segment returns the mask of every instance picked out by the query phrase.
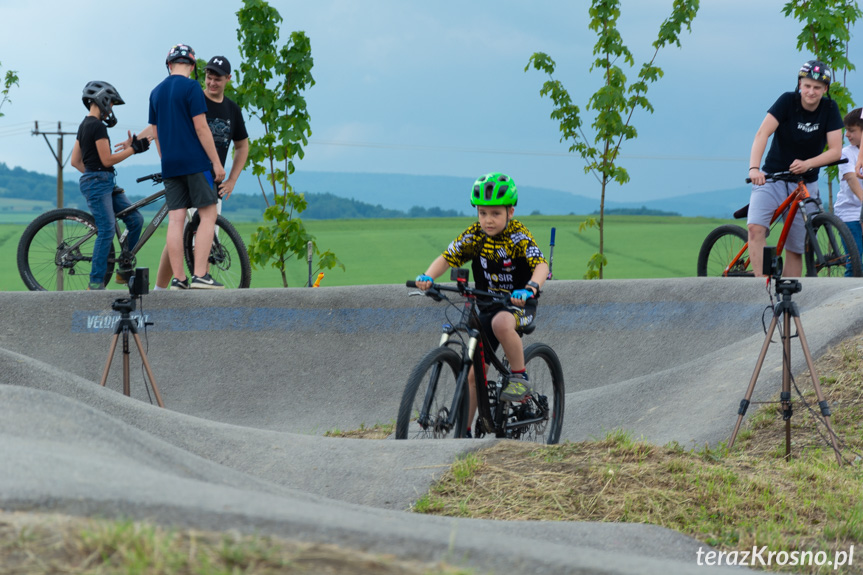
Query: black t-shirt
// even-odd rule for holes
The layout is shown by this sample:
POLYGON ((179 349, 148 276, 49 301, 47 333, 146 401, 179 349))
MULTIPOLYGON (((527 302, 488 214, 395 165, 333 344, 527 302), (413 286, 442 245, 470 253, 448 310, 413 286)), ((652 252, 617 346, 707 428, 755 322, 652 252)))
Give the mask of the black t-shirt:
MULTIPOLYGON (((827 133, 843 128, 843 122, 836 103, 830 99, 823 96, 816 110, 809 112, 802 107, 800 94, 796 92, 787 92, 782 94, 768 111, 780 123, 775 132, 763 167, 765 172, 770 173, 788 170, 792 162, 796 159, 806 160, 817 156, 823 152, 827 141, 827 133)), ((807 182, 817 181, 818 176, 817 169, 805 178, 807 182)))
POLYGON ((231 100, 226 97, 219 104, 207 98, 207 107, 206 118, 214 139, 215 146, 222 165, 224 168, 231 142, 239 141, 248 138, 244 121, 239 106, 231 100))
POLYGON ((96 142, 101 139, 107 139, 110 151, 110 139, 108 135, 107 128, 101 120, 93 116, 87 116, 80 125, 77 134, 77 138, 82 154, 83 161, 86 171, 113 171, 113 167, 106 167, 102 165, 96 146, 96 142))

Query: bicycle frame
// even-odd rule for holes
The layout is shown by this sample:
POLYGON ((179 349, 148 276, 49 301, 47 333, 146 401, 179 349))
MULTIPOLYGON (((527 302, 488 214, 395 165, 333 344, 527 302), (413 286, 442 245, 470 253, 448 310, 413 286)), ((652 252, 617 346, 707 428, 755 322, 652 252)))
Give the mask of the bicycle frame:
MULTIPOLYGON (((817 261, 824 261, 821 253, 809 224, 810 216, 804 208, 806 203, 819 203, 816 199, 812 198, 803 180, 799 180, 796 187, 774 212, 770 223, 771 227, 782 215, 787 210, 788 212, 776 247, 778 256, 782 254, 793 220, 799 211, 802 215, 806 232, 810 239, 810 245, 815 248, 817 261)), ((749 242, 746 242, 739 252, 726 267, 723 275, 727 276, 738 263, 743 255, 749 249, 749 242)), ((744 262, 744 269, 749 268, 751 259, 747 258, 744 262)))
MULTIPOLYGON (((125 259, 131 260, 152 236, 165 218, 169 211, 166 203, 159 209, 147 227, 143 230, 137 244, 130 249, 126 248, 126 241, 127 229, 121 233, 118 221, 126 215, 139 208, 152 204, 165 196, 165 189, 158 192, 136 202, 127 208, 115 214, 115 233, 120 246, 120 254, 113 259, 113 263, 120 262, 125 259)), ((96 229, 81 237, 74 243, 67 246, 65 252, 74 254, 84 243, 97 234, 96 229)))
MULTIPOLYGON (((454 324, 444 324, 439 346, 459 346, 461 350, 461 368, 446 423, 448 429, 454 429, 461 401, 468 401, 467 386, 471 366, 473 367, 477 406, 477 414, 484 429, 490 432, 494 432, 497 437, 506 437, 507 431, 532 425, 543 421, 543 417, 515 422, 505 422, 504 409, 496 409, 493 413, 489 385, 496 385, 498 389, 494 397, 498 397, 504 383, 500 381, 494 383, 489 381, 486 357, 486 350, 490 345, 486 336, 481 329, 477 311, 478 303, 477 296, 460 283, 458 289, 449 288, 458 292, 466 298, 461 310, 459 320, 454 324), (467 341, 460 337, 452 337, 457 333, 467 334, 467 341)), ((418 420, 421 425, 427 425, 431 420, 431 406, 436 390, 433 386, 428 386, 418 420)), ((503 377, 511 374, 506 357, 502 360, 492 352, 487 359, 503 377)), ((437 373, 433 372, 432 380, 437 381, 437 373)))

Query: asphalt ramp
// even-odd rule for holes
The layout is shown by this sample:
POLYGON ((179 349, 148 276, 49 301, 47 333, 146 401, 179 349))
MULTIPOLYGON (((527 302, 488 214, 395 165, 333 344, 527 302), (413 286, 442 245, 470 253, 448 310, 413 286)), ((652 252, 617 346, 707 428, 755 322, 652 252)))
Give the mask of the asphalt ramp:
MULTIPOLYGON (((487 543, 513 536, 513 523, 420 516, 404 512, 460 454, 490 445, 496 440, 376 441, 322 437, 327 430, 348 430, 394 420, 408 371, 437 342, 448 308, 399 285, 329 288, 164 292, 147 294, 133 315, 166 410, 155 406, 134 341, 130 340, 131 399, 122 395, 122 342, 118 344, 105 389, 99 386, 119 318, 111 302, 128 295, 121 291, 73 293, 0 293, 0 450, 5 463, 0 486, 4 509, 147 518, 167 523, 217 529, 234 528, 345 545, 410 558, 465 563, 481 572, 584 573, 695 573, 698 541, 654 526, 565 522, 518 522, 516 531, 524 544, 517 557, 487 543)), ((619 428, 658 444, 675 441, 685 446, 711 445, 728 438, 764 340, 765 308, 771 301, 763 280, 687 278, 671 280, 551 281, 541 298, 536 330, 527 340, 548 342, 562 358, 567 390, 563 439, 582 440, 619 428)), ((863 282, 855 279, 802 279, 803 290, 794 297, 813 357, 863 328, 863 282)), ((778 391, 782 349, 777 342, 769 350, 752 399, 765 399, 778 391)), ((797 341, 792 344, 792 365, 797 372, 806 366, 797 341)))

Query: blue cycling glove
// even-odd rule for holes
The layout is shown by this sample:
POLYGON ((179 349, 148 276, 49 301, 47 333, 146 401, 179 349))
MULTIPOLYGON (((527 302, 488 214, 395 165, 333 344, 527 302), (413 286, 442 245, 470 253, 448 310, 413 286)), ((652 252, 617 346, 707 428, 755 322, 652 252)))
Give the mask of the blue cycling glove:
POLYGON ((424 274, 418 275, 415 281, 418 282, 433 282, 433 278, 430 277, 424 274))
POLYGON ((526 301, 535 295, 533 293, 531 290, 523 289, 519 289, 514 291, 513 290, 511 297, 515 299, 526 301))

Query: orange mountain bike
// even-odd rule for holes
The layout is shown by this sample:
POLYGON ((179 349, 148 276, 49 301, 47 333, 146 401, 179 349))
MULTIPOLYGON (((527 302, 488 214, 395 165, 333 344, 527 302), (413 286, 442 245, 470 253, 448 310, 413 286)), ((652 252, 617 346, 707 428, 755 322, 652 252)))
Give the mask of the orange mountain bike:
MULTIPOLYGON (((820 199, 811 197, 807 188, 800 175, 786 171, 766 175, 768 179, 797 183, 796 187, 776 210, 771 220, 771 232, 784 213, 786 215, 776 247, 778 256, 782 253, 791 225, 798 212, 802 215, 807 237, 804 257, 806 276, 863 277, 863 265, 851 232, 840 218, 822 210, 820 199)), ((748 251, 748 231, 737 225, 730 224, 718 227, 708 234, 701 247, 698 258, 697 276, 753 277, 748 251)), ((735 218, 745 218, 748 212, 748 205, 734 213, 735 218)))

